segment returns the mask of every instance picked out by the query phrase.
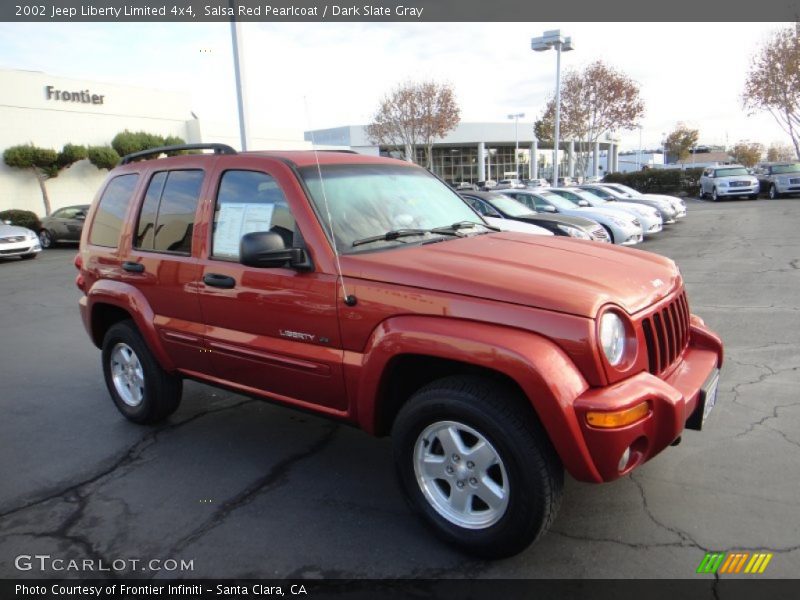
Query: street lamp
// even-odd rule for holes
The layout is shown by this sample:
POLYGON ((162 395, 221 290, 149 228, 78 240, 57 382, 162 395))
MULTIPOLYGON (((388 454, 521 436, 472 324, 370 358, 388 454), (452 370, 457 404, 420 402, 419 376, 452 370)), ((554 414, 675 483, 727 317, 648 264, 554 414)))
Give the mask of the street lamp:
POLYGON ((571 38, 562 36, 560 30, 545 31, 542 37, 531 38, 531 49, 537 52, 547 51, 552 48, 556 48, 557 56, 556 83, 555 112, 554 135, 553 185, 558 186, 558 157, 560 114, 560 73, 561 51, 570 51, 574 49, 571 38))
POLYGON ((519 119, 525 117, 525 113, 517 113, 515 114, 509 114, 507 118, 515 121, 515 164, 516 178, 519 178, 519 151, 518 128, 518 123, 519 119))

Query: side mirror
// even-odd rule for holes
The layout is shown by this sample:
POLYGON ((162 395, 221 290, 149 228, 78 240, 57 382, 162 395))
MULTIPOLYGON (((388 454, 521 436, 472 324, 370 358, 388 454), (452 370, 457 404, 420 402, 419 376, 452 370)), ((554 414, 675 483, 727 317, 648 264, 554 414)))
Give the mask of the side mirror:
POLYGON ((543 211, 549 213, 555 213, 558 211, 557 210, 554 206, 550 205, 544 205, 542 208, 543 211))
POLYGON ((581 207, 589 207, 590 205, 588 201, 584 200, 579 200, 578 202, 578 206, 581 207))
POLYGON ((274 268, 287 267, 304 271, 311 270, 313 266, 304 249, 300 248, 287 248, 281 235, 273 231, 261 231, 244 234, 240 242, 240 263, 244 265, 259 268, 274 268))

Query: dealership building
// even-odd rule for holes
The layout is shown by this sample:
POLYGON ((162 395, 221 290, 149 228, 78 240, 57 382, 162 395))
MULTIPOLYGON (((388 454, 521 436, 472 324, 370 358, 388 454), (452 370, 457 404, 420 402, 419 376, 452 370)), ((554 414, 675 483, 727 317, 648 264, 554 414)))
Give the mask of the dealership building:
MULTIPOLYGON (((82 145, 108 145, 117 133, 126 130, 181 137, 188 143, 209 142, 223 142, 238 148, 239 139, 237 127, 205 120, 202 124, 192 111, 190 94, 53 76, 42 72, 0 69, 0 154, 9 147, 21 144, 29 144, 58 151, 67 143, 82 145)), ((107 174, 106 170, 99 170, 86 160, 81 160, 47 181, 46 186, 53 210, 66 205, 90 203, 107 174)), ((0 210, 14 208, 31 210, 41 217, 44 213, 41 191, 34 173, 9 167, 0 159, 0 210)), ((310 147, 302 139, 302 131, 270 129, 251 131, 251 147, 261 149, 310 147)))
MULTIPOLYGON (((432 148, 432 170, 448 182, 473 182, 513 178, 516 172, 519 178, 552 177, 553 144, 539 142, 534 136, 532 123, 462 122, 442 139, 437 139, 432 148), (518 146, 519 154, 515 161, 515 151, 518 146)), ((365 126, 351 125, 305 132, 305 140, 318 147, 351 149, 359 153, 401 157, 407 155, 403 149, 373 143, 367 134, 365 126)), ((588 171, 590 175, 602 176, 610 163, 610 171, 618 170, 618 144, 615 139, 606 138, 582 149, 588 155, 588 171)), ((559 144, 559 172, 561 176, 576 177, 578 168, 577 154, 581 149, 580 144, 571 140, 562 140, 559 144)), ((424 149, 418 145, 416 160, 418 164, 425 164, 424 149)))

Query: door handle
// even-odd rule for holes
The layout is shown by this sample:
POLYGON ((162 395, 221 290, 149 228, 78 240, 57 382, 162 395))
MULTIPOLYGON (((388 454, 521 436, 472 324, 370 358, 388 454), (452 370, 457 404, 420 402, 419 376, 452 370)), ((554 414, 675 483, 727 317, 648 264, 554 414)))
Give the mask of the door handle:
POLYGON ((203 281, 206 285, 216 287, 228 289, 235 287, 236 283, 235 279, 233 277, 212 273, 208 273, 203 277, 203 281))
POLYGON ((122 267, 125 271, 133 273, 142 273, 146 270, 143 264, 134 262, 127 261, 122 263, 122 267))

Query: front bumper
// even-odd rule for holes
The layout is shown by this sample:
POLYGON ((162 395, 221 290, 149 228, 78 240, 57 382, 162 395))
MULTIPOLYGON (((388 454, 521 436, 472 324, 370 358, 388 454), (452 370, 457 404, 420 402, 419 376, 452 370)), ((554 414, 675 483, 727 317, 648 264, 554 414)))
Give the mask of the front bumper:
POLYGON ((642 372, 622 381, 604 388, 590 388, 578 397, 573 405, 589 455, 602 481, 610 481, 628 473, 657 454, 679 437, 696 410, 702 410, 701 395, 704 385, 722 363, 722 345, 717 337, 695 321, 692 325, 692 339, 682 356, 663 379, 647 372, 642 372), (646 401, 649 405, 649 415, 627 426, 610 429, 595 428, 587 423, 586 413, 590 411, 612 412, 634 407, 646 401), (620 469, 620 460, 627 448, 630 452, 630 459, 620 469))
POLYGON ((15 257, 41 252, 41 247, 38 238, 26 239, 22 242, 0 243, 0 258, 15 257))
POLYGON ((717 187, 717 196, 722 197, 733 197, 755 195, 759 193, 760 185, 754 185, 750 186, 747 186, 728 188, 717 187))

